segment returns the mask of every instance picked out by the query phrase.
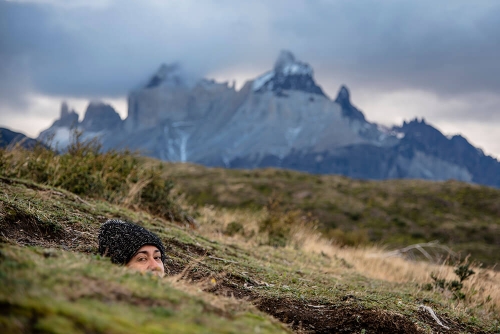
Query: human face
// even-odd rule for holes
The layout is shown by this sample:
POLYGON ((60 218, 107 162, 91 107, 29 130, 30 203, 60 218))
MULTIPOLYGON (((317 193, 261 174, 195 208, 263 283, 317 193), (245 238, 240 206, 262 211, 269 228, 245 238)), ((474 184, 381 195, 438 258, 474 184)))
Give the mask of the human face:
POLYGON ((164 277, 164 265, 161 257, 161 253, 156 246, 150 245, 144 245, 137 251, 131 259, 126 265, 128 267, 141 272, 145 272, 150 271, 154 274, 160 277, 164 277))

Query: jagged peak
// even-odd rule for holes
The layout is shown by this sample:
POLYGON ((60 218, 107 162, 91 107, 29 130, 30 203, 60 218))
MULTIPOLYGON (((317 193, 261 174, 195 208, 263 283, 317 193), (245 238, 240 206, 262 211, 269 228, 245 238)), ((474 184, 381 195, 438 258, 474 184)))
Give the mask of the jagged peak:
POLYGON ((60 114, 61 117, 67 116, 69 114, 69 110, 68 105, 66 101, 63 101, 61 105, 60 114))
POLYGON ((69 127, 78 125, 78 122, 79 116, 75 111, 74 109, 70 109, 67 102, 63 101, 61 104, 60 112, 60 116, 52 125, 52 127, 69 127))
POLYGON ((96 132, 108 129, 112 129, 116 128, 121 125, 122 121, 119 115, 113 107, 109 104, 99 101, 94 100, 89 103, 86 110, 84 118, 81 123, 82 128, 88 131, 96 132))
POLYGON ((61 104, 60 115, 60 119, 65 118, 74 114, 76 114, 75 110, 73 109, 70 110, 68 105, 66 101, 63 101, 61 104))
POLYGON ((420 121, 418 118, 419 117, 414 117, 416 118, 412 119, 408 122, 406 122, 406 119, 403 123, 403 125, 416 124, 426 124, 425 119, 423 116, 420 121))
POLYGON ((350 97, 350 92, 346 85, 342 85, 340 88, 336 98, 334 102, 339 104, 342 109, 342 115, 347 117, 351 119, 357 119, 361 121, 366 121, 364 114, 359 110, 351 104, 350 97))
POLYGON ((336 98, 335 102, 342 104, 347 102, 348 103, 350 104, 350 94, 349 90, 346 85, 342 85, 340 88, 336 98))
POLYGON ((309 64, 297 60, 291 51, 282 50, 279 55, 272 70, 265 73, 253 80, 252 87, 255 92, 273 91, 277 96, 284 97, 287 95, 281 92, 288 90, 295 90, 326 96, 320 87, 314 82, 313 75, 313 70, 309 64))

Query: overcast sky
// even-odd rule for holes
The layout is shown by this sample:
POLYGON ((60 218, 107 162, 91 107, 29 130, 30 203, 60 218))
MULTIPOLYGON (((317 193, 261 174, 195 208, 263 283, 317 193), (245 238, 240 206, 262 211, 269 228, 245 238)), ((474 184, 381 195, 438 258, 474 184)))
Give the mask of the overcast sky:
POLYGON ((110 103, 126 118, 126 93, 143 83, 162 63, 180 62, 192 74, 224 81, 237 80, 237 87, 271 68, 280 50, 287 49, 314 68, 316 81, 334 99, 341 83, 349 87, 353 104, 363 111, 368 120, 386 125, 400 125, 404 119, 423 118, 447 135, 459 133, 489 154, 500 159, 500 1, 494 0, 416 0, 412 1, 398 0, 251 0, 44 0, 8 1, 0 0, 0 125, 35 137, 58 117, 61 100, 66 100, 82 116, 89 100, 103 100, 110 103))

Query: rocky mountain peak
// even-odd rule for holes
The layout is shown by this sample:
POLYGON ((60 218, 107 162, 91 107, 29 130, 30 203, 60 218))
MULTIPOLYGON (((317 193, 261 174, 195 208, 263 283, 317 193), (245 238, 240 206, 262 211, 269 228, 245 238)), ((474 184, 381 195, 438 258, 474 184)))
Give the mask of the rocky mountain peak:
POLYGON ((346 85, 342 85, 340 89, 334 102, 339 104, 342 109, 342 115, 351 119, 357 119, 362 121, 366 121, 366 120, 362 112, 352 105, 350 99, 350 92, 346 85))
POLYGON ((69 115, 69 109, 67 104, 64 100, 61 105, 60 115, 61 117, 62 118, 68 115, 69 115))
POLYGON ((99 101, 90 102, 85 113, 85 117, 81 123, 82 128, 86 131, 95 132, 106 130, 113 130, 118 128, 122 125, 122 121, 119 115, 112 106, 99 101))
POLYGON ((78 125, 78 121, 79 117, 77 113, 72 109, 70 110, 67 103, 64 101, 61 105, 60 114, 60 118, 54 122, 52 126, 55 127, 69 127, 67 128, 73 127, 78 125))
POLYGON ((425 122, 425 119, 423 118, 419 120, 418 118, 414 118, 408 122, 404 121, 402 126, 398 129, 404 132, 415 131, 434 131, 432 132, 439 131, 433 127, 425 122))
MULTIPOLYGON (((454 179, 500 187, 500 162, 485 155, 461 136, 448 137, 421 118, 406 122, 400 127, 388 128, 365 120, 363 113, 351 103, 350 91, 346 85, 341 86, 334 100, 325 97, 320 87, 314 82, 312 67, 298 60, 290 51, 282 51, 270 71, 247 83, 238 91, 214 80, 199 80, 185 74, 177 65, 162 65, 149 81, 148 88, 144 85, 130 93, 128 100, 128 117, 124 123, 112 107, 101 102, 93 102, 89 104, 83 121, 77 127, 83 131, 84 139, 98 138, 105 149, 127 148, 144 152, 163 160, 188 162, 231 168, 275 167, 296 169, 314 173, 341 174, 362 179, 421 178, 436 180, 454 179)), ((38 138, 58 149, 64 149, 71 141, 71 128, 55 126, 42 132, 38 138)), ((64 103, 61 107, 61 124, 72 118, 77 121, 79 116, 64 103)))
POLYGON ((294 90, 326 96, 320 87, 315 82, 313 78, 313 70, 309 64, 297 60, 291 51, 283 50, 280 53, 272 71, 267 72, 257 78, 253 82, 252 87, 255 92, 262 93, 266 91, 273 91, 277 96, 286 97, 287 95, 285 91, 290 90, 294 90))
POLYGON ((336 98, 335 101, 336 102, 340 104, 350 104, 350 93, 348 89, 345 85, 342 85, 341 88, 340 88, 336 98))

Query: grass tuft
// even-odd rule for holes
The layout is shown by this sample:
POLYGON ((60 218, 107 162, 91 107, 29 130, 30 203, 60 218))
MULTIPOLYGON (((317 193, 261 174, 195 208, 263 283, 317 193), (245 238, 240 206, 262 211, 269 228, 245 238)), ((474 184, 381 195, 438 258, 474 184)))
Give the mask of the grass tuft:
POLYGON ((0 175, 7 178, 27 179, 40 184, 61 188, 78 195, 107 201, 111 203, 138 208, 172 221, 185 222, 191 222, 192 218, 178 205, 172 195, 173 182, 163 177, 164 167, 162 163, 144 164, 138 154, 127 150, 119 151, 111 150, 103 152, 102 147, 96 139, 84 141, 80 132, 74 132, 72 141, 64 153, 59 154, 42 145, 38 145, 33 149, 25 149, 18 145, 12 148, 0 149, 0 175))

